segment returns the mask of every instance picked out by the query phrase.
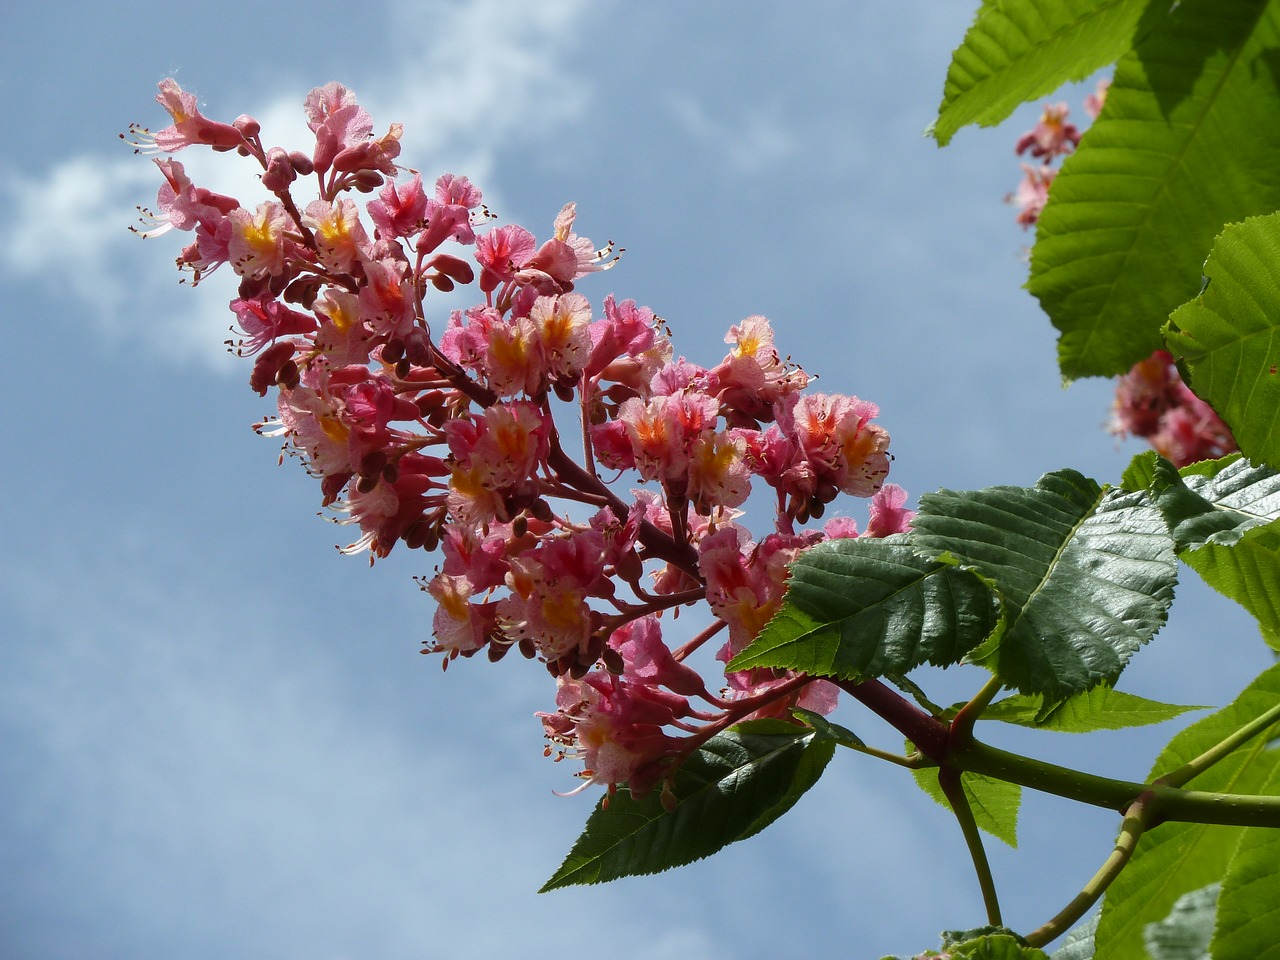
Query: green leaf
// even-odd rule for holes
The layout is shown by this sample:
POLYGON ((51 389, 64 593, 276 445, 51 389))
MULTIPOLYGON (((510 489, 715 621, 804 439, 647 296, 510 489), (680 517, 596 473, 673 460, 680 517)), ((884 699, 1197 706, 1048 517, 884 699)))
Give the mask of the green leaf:
POLYGON ((1149 450, 1135 456, 1122 474, 1120 485, 1122 489, 1132 492, 1136 492, 1149 489, 1154 479, 1155 471, 1155 464, 1159 456, 1154 450, 1149 450))
POLYGON ((637 799, 624 789, 600 802, 563 864, 543 887, 542 892, 570 885, 599 883, 631 875, 651 874, 704 858, 729 844, 755 835, 788 810, 818 779, 834 752, 835 742, 807 729, 779 721, 756 721, 715 735, 691 755, 675 774, 673 790, 678 804, 668 813, 657 790, 637 799))
MULTIPOLYGON (((978 827, 1012 847, 1017 847, 1017 821, 1021 797, 1020 785, 965 771, 961 776, 961 785, 978 827)), ((918 787, 948 811, 951 807, 938 781, 938 770, 933 768, 911 770, 918 787)))
MULTIPOLYGON (((1199 295, 1173 312, 1166 333, 1171 349, 1181 357, 1190 374, 1190 387, 1213 407, 1231 429, 1240 448, 1250 459, 1280 467, 1280 292, 1280 214, 1255 217, 1224 227, 1214 243, 1203 269, 1207 284, 1199 295)), ((1268 209, 1273 211, 1280 203, 1272 203, 1268 209)))
POLYGON ((1027 946, 1014 937, 1007 935, 993 935, 966 942, 950 948, 949 955, 954 960, 1008 960, 1048 960, 1048 955, 1037 948, 1027 946))
POLYGON ((954 55, 944 85, 944 98, 932 132, 940 145, 946 145, 957 130, 973 122, 987 127, 1001 122, 1021 103, 1050 93, 1067 82, 1083 80, 1100 68, 1115 61, 1130 48, 1134 30, 1150 0, 1078 0, 1049 4, 1027 0, 1001 0, 985 4, 954 55))
POLYGON ((794 716, 814 729, 820 736, 833 741, 838 745, 854 749, 859 749, 865 747, 865 742, 852 731, 845 727, 828 719, 824 716, 813 711, 798 707, 794 707, 791 711, 794 716))
POLYGON ((1149 640, 1164 622, 1176 579, 1176 560, 1163 519, 1143 492, 1107 491, 1073 470, 1044 475, 1034 488, 996 487, 965 493, 942 491, 924 496, 913 524, 916 545, 936 556, 948 554, 995 585, 1005 605, 1006 629, 970 656, 988 665, 1004 683, 1025 693, 1041 693, 1050 701, 1064 699, 1102 682, 1113 684, 1134 651, 1149 640))
MULTIPOLYGON (((1151 960, 1202 960, 1209 956, 1209 945, 1214 929, 1215 914, 1219 895, 1219 884, 1215 883, 1183 895, 1174 904, 1169 916, 1160 921, 1147 925, 1144 931, 1144 943, 1151 960)), ((1247 956, 1243 954, 1217 954, 1221 956, 1247 956)))
MULTIPOLYGON (((1048 960, 1042 951, 1028 946, 1023 938, 1005 927, 989 925, 969 930, 942 932, 942 952, 927 950, 917 955, 916 960, 933 957, 948 958, 976 958, 980 960, 1048 960)), ((889 956, 880 960, 906 960, 906 958, 889 956)))
POLYGON ((1172 466, 1152 452, 1135 457, 1123 476, 1126 489, 1152 488, 1181 551, 1180 557, 1212 587, 1241 605, 1257 619, 1263 637, 1272 648, 1280 651, 1280 474, 1267 467, 1255 466, 1237 455, 1193 464, 1174 472, 1172 466))
POLYGON ((1264 640, 1273 650, 1280 651, 1280 522, 1274 522, 1266 526, 1251 530, 1235 545, 1228 547, 1210 544, 1185 555, 1183 560, 1213 588, 1238 603, 1257 620, 1264 640))
POLYGON ((1067 934, 1059 946, 1050 957, 1050 960, 1093 960, 1095 951, 1094 939, 1098 924, 1099 916, 1096 912, 1087 920, 1080 924, 1067 934))
POLYGON ((1179 552, 1194 550, 1208 544, 1232 546, 1249 530, 1280 519, 1280 474, 1270 468, 1255 466, 1244 458, 1232 457, 1196 465, 1181 472, 1164 458, 1156 458, 1151 486, 1154 502, 1164 515, 1179 552))
POLYGON ((999 620, 998 610, 990 591, 976 576, 943 562, 923 559, 914 548, 908 534, 889 537, 830 540, 805 551, 792 566, 786 603, 755 640, 726 666, 730 672, 760 667, 798 670, 809 675, 864 679, 905 672, 925 662, 943 666, 957 662, 989 635, 999 620))
POLYGON ((1188 711, 1205 708, 1196 706, 1175 705, 1150 700, 1119 691, 1105 684, 1100 684, 1092 689, 1059 702, 1046 705, 1043 697, 1034 695, 1014 695, 992 704, 982 713, 980 720, 998 720, 1009 723, 1060 732, 1075 733, 1121 729, 1164 722, 1188 711))
POLYGON ((1039 223, 1028 286, 1060 332, 1059 361, 1065 378, 1118 375, 1162 345, 1160 330, 1170 311, 1198 293, 1203 260, 1222 224, 1280 209, 1280 182, 1273 159, 1280 151, 1280 99, 1273 54, 1280 41, 1277 0, 1184 0, 1166 17, 1152 17, 1132 51, 1119 61, 1103 115, 1091 127, 1054 182, 1039 223))
MULTIPOLYGON (((1216 957, 1247 957, 1251 960, 1277 960, 1280 956, 1280 939, 1275 935, 1280 926, 1280 873, 1275 869, 1280 860, 1280 829, 1251 827, 1243 831, 1221 886, 1211 952, 1216 957)), ((1262 792, 1280 794, 1280 764, 1277 764, 1262 792)), ((1276 745, 1272 742, 1270 753, 1277 753, 1276 745)))
MULTIPOLYGON (((1223 879, 1244 827, 1169 821, 1144 834, 1130 863, 1112 884, 1105 898, 1097 935, 1097 960, 1124 960, 1141 955, 1144 926, 1167 917, 1179 896, 1223 879)), ((1231 705, 1201 720, 1175 736, 1157 759, 1149 779, 1154 779, 1183 766, 1280 702, 1280 664, 1262 673, 1231 705)), ((1280 768, 1280 751, 1268 749, 1264 737, 1257 737, 1192 779, 1187 787, 1198 790, 1252 794, 1261 794, 1280 768)))

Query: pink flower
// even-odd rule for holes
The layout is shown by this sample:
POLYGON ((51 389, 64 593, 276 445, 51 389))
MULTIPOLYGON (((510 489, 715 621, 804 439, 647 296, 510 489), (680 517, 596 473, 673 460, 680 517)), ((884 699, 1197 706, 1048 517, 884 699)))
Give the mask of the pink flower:
POLYGON ((482 194, 466 177, 444 174, 436 182, 434 199, 427 201, 426 217, 428 221, 425 231, 418 240, 417 249, 423 253, 429 252, 449 237, 461 244, 473 244, 476 238, 471 224, 471 211, 481 204, 482 194))
POLYGON ((271 201, 261 204, 252 214, 242 208, 233 209, 228 216, 231 226, 231 235, 227 245, 232 267, 240 276, 253 278, 284 273, 290 247, 285 233, 292 224, 281 204, 271 201))
POLYGON ((515 272, 532 258, 535 247, 535 239, 529 231, 517 225, 506 225, 492 230, 476 239, 475 257, 485 271, 499 281, 514 280, 515 272))
POLYGON ((1111 82, 1107 77, 1098 81, 1095 91, 1084 98, 1083 105, 1085 111, 1091 119, 1096 120, 1104 106, 1111 82))
POLYGON ((785 407, 779 420, 783 430, 793 436, 799 453, 812 466, 816 480, 829 482, 839 491, 857 496, 869 496, 879 489, 888 470, 888 433, 870 421, 878 415, 878 407, 850 396, 814 394, 801 397, 785 407))
POLYGON ((1022 163, 1023 177, 1014 193, 1006 197, 1006 201, 1015 204, 1019 209, 1016 220, 1025 228, 1036 223, 1048 199, 1049 188, 1057 173, 1056 169, 1045 165, 1035 166, 1022 163))
POLYGON ((318 328, 314 317, 291 310, 274 298, 260 297, 251 300, 237 299, 231 302, 230 308, 239 320, 239 331, 245 339, 238 340, 234 345, 238 356, 250 356, 255 354, 265 346, 283 336, 296 336, 314 332, 318 328))
POLYGON ((741 415, 740 423, 752 426, 756 421, 773 419, 772 407, 785 396, 805 388, 810 379, 801 369, 781 360, 774 345, 773 330, 764 316, 752 316, 730 329, 724 340, 733 346, 730 354, 716 367, 709 371, 721 399, 741 415))
POLYGON ((304 225, 313 231, 320 263, 325 269, 338 273, 350 272, 355 264, 368 255, 370 241, 360 220, 357 208, 350 199, 340 198, 335 204, 321 199, 314 201, 307 206, 302 219, 304 225))
POLYGON ((405 337, 413 328, 417 309, 414 291, 407 264, 400 260, 388 258, 364 261, 365 282, 359 294, 360 314, 374 335, 383 340, 405 337))
POLYGON ((171 116, 174 123, 153 135, 154 147, 162 151, 172 153, 191 145, 200 144, 208 145, 216 149, 232 150, 246 143, 242 132, 235 126, 211 120, 203 116, 197 107, 194 95, 183 91, 173 79, 167 78, 160 82, 156 100, 171 116))
POLYGON ((421 230, 425 223, 428 201, 419 176, 416 172, 407 184, 399 185, 393 181, 388 182, 378 194, 378 198, 370 202, 367 209, 381 238, 407 237, 421 230))
POLYGON ((569 293, 554 297, 538 297, 530 310, 529 319, 535 332, 540 358, 540 379, 557 380, 574 383, 582 372, 590 355, 591 339, 588 329, 591 319, 590 305, 586 298, 577 293, 569 293))
POLYGON ((886 484, 872 496, 869 511, 870 515, 866 537, 883 537, 895 534, 908 532, 915 512, 904 508, 907 498, 906 490, 895 484, 886 484))
POLYGON ((1079 141, 1081 135, 1075 126, 1067 122, 1068 108, 1064 102, 1054 105, 1046 104, 1039 120, 1034 128, 1019 138, 1015 146, 1015 153, 1020 154, 1028 151, 1034 157, 1050 160, 1057 156, 1071 152, 1079 141))
POLYGON ((1158 452, 1179 467, 1204 459, 1220 457, 1235 451, 1237 447, 1229 429, 1210 406, 1194 394, 1181 380, 1171 355, 1161 349, 1136 365, 1118 381, 1110 431, 1118 436, 1133 435, 1146 438, 1158 452))

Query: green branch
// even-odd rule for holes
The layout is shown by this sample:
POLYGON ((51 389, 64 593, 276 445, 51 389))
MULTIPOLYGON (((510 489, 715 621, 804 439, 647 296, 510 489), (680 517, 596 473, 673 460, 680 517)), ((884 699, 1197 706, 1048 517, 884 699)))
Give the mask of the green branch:
POLYGON ((1113 851, 1092 878, 1064 909, 1040 927, 1028 934, 1025 939, 1030 946, 1039 947, 1046 945, 1075 925, 1098 900, 1129 862, 1143 833, 1151 824, 1151 794, 1145 794, 1129 806, 1113 851))
POLYGON ((1280 796, 1260 796, 1194 791, 1158 783, 1153 785, 1102 777, 1026 757, 974 741, 955 750, 945 761, 950 765, 1077 801, 1122 812, 1149 790, 1154 809, 1162 820, 1230 825, 1280 827, 1280 796))
POLYGON ((1280 720, 1280 705, 1279 703, 1202 754, 1176 770, 1157 779, 1155 784, 1173 787, 1178 787, 1186 783, 1228 755, 1237 748, 1280 720))
POLYGON ((959 824, 974 865, 987 913, 989 923, 994 926, 1002 926, 1001 913, 993 877, 979 830, 961 782, 961 771, 953 767, 942 767, 938 774, 938 782, 959 824))
POLYGON ((973 742, 973 727, 983 712, 1003 687, 1003 683, 994 675, 973 698, 961 708, 952 721, 950 729, 950 740, 953 747, 973 742))

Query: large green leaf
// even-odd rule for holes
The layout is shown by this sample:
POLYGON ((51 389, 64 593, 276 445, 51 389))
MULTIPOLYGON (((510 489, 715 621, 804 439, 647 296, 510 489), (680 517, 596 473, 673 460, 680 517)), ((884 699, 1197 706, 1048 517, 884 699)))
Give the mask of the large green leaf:
POLYGON ((1064 164, 1039 222, 1028 285, 1061 333, 1058 356, 1064 377, 1119 374, 1163 344, 1159 333, 1170 311, 1198 292, 1202 262, 1222 224, 1280 209, 1280 172, 1273 160, 1280 152, 1280 90, 1277 86, 1274 55, 1280 40, 1280 0, 1184 0, 1166 17, 1150 17, 1133 49, 1119 61, 1105 111, 1064 164))
POLYGON ((1172 543, 1162 518, 1143 492, 1105 491, 1075 471, 1066 470, 1044 475, 1034 488, 995 487, 975 492, 942 491, 924 496, 913 524, 915 543, 936 557, 947 553, 994 584, 1004 603, 1007 628, 971 656, 991 667, 1004 684, 1057 702, 1102 682, 1113 684, 1132 654, 1162 626, 1172 597, 1177 570, 1172 543))
MULTIPOLYGON (((961 776, 961 785, 977 826, 1012 847, 1017 847, 1017 821, 1021 797, 1021 786, 973 772, 963 772, 961 776)), ((913 778, 922 790, 944 808, 951 810, 951 805, 940 785, 936 768, 912 769, 913 778)))
POLYGON ((991 704, 981 715, 982 720, 997 720, 1018 725, 1061 732, 1076 733, 1121 729, 1164 722, 1190 710, 1204 709, 1200 707, 1169 704, 1150 700, 1119 691, 1106 684, 1099 684, 1091 689, 1062 701, 1046 703, 1042 696, 1017 694, 991 704))
MULTIPOLYGON (((1212 956, 1224 958, 1246 957, 1250 960, 1278 960, 1280 954, 1280 879, 1280 829, 1252 827, 1244 830, 1222 883, 1217 910, 1217 921, 1212 944, 1212 956)), ((1280 792, 1280 763, 1264 791, 1273 794, 1280 792)))
POLYGON ((1000 0, 985 4, 952 59, 945 82, 943 100, 932 132, 940 145, 946 145, 957 130, 973 122, 987 127, 999 123, 1023 102, 1051 93, 1066 82, 1083 80, 1102 67, 1114 62, 1130 48, 1135 27, 1151 0, 1070 0, 1049 4, 1027 0, 1000 0))
POLYGON ((715 735, 689 757, 675 774, 673 790, 678 802, 673 811, 667 811, 657 790, 637 799, 624 789, 599 803, 563 864, 543 887, 542 892, 565 886, 603 882, 625 876, 655 873, 709 856, 729 844, 752 836, 781 816, 816 782, 834 752, 835 743, 810 729, 776 721, 758 721, 715 735))
POLYGON ((907 534, 883 538, 842 539, 823 542, 803 554, 792 566, 786 603, 757 638, 727 665, 731 671, 762 667, 790 669, 816 676, 862 679, 903 673, 925 662, 943 666, 957 662, 988 636, 998 622, 998 610, 991 593, 978 577, 952 565, 920 557, 907 534))
MULTIPOLYGON (((1097 960, 1125 960, 1142 955, 1143 928, 1166 917, 1183 894, 1222 880, 1244 827, 1178 822, 1168 822, 1144 834, 1130 863, 1108 889, 1097 934, 1097 960)), ((1156 760, 1151 780, 1180 768, 1280 702, 1280 664, 1262 673, 1231 705, 1195 723, 1174 737, 1156 760)), ((1257 737, 1193 779, 1187 786, 1198 790, 1255 794, 1261 793, 1280 767, 1280 752, 1268 749, 1265 737, 1257 737)))
POLYGON ((1166 333, 1171 349, 1180 356, 1190 373, 1190 387, 1211 404, 1228 425, 1242 451, 1254 461, 1280 466, 1280 315, 1280 214, 1273 213, 1226 226, 1217 238, 1203 267, 1206 283, 1199 295, 1173 312, 1166 333))

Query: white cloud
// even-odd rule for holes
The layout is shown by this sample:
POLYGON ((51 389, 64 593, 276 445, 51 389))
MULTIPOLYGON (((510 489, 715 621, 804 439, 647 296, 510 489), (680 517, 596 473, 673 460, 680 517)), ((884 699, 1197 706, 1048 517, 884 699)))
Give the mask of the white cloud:
POLYGON ((759 107, 740 111, 734 118, 714 116, 702 105, 690 97, 682 96, 672 99, 671 110, 685 131, 700 142, 722 152, 725 164, 744 176, 758 175, 778 166, 794 155, 797 138, 784 121, 773 113, 759 107))
MULTIPOLYGON (((582 112, 590 95, 573 77, 572 50, 579 34, 574 25, 588 7, 584 0, 549 0, 531 7, 516 0, 497 0, 419 5, 397 0, 392 21, 406 46, 382 76, 356 91, 380 129, 395 121, 405 125, 403 162, 422 166, 426 178, 450 168, 481 183, 493 169, 497 153, 522 139, 543 138, 582 112)), ((172 361, 199 358, 220 369, 237 369, 216 346, 225 338, 232 318, 225 307, 235 292, 235 277, 224 267, 205 280, 197 294, 179 287, 170 261, 190 238, 172 233, 142 244, 125 229, 136 221, 135 205, 152 203, 161 178, 148 162, 137 156, 83 154, 58 163, 37 179, 10 173, 0 183, 14 218, 0 251, 0 268, 42 284, 81 305, 92 329, 110 341, 141 345, 172 361)), ((211 116, 247 113, 258 119, 269 143, 303 147, 309 136, 300 107, 308 88, 276 88, 260 102, 210 106, 211 116)), ((192 149, 178 154, 193 182, 252 204, 265 195, 255 181, 252 165, 237 157, 192 149)), ((308 77, 308 83, 325 83, 332 77, 308 77)))

